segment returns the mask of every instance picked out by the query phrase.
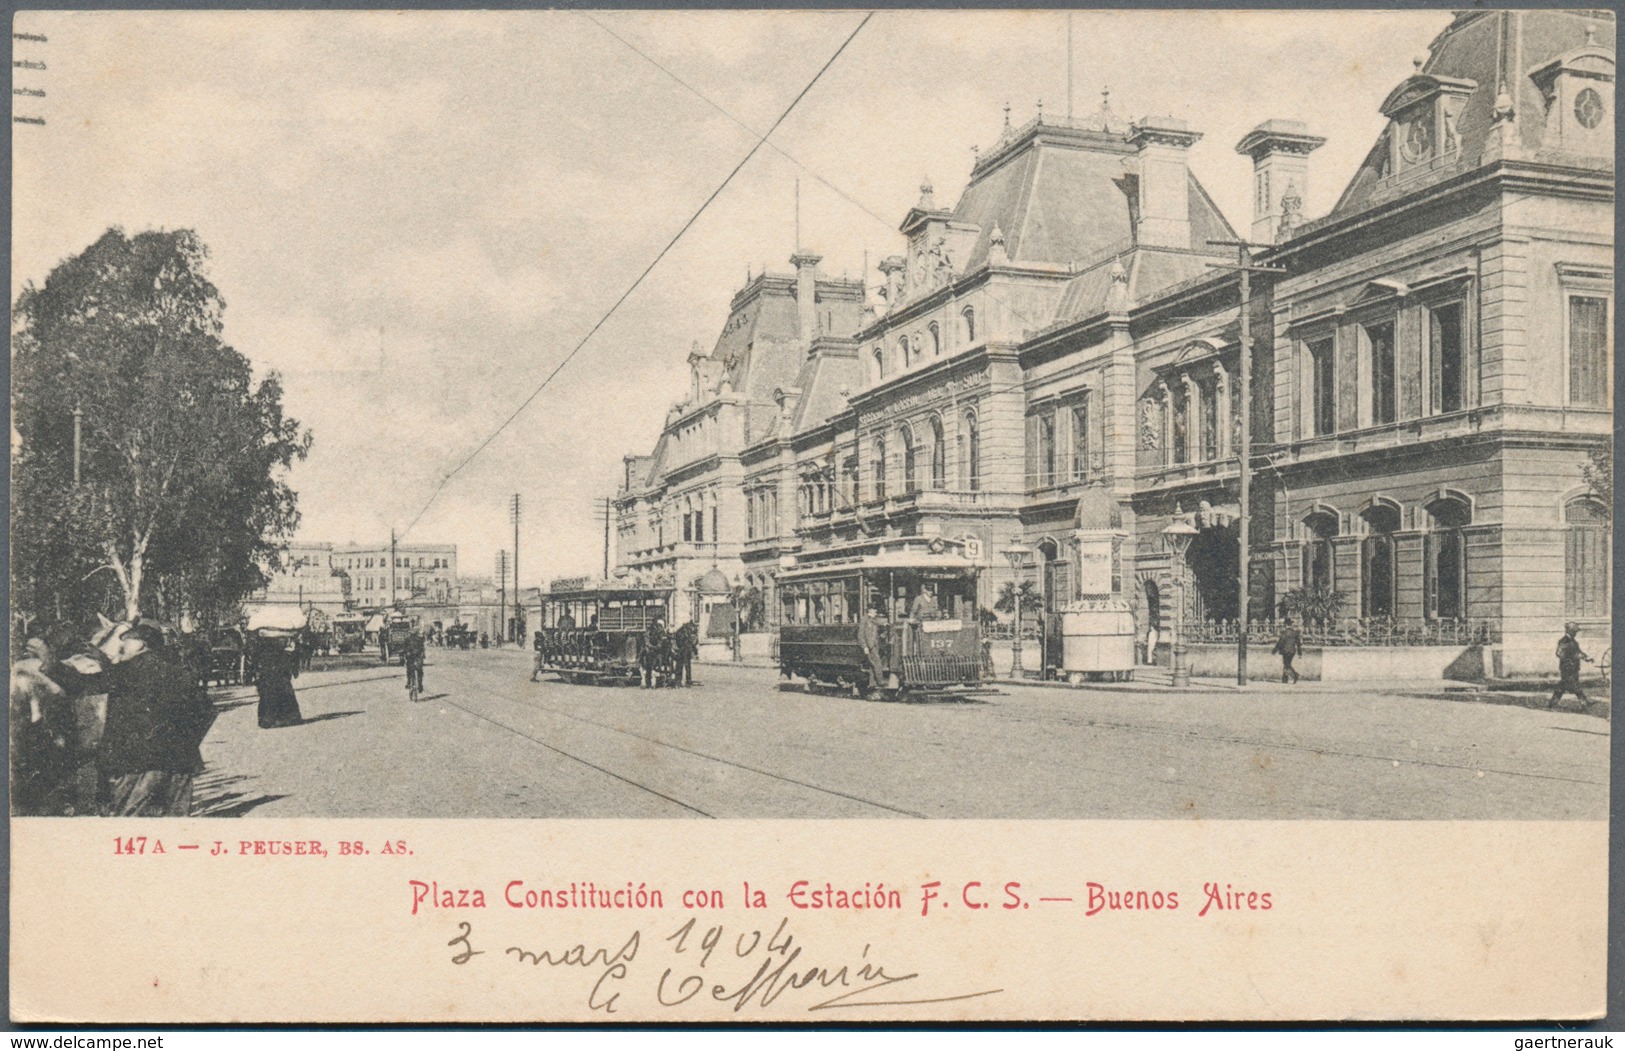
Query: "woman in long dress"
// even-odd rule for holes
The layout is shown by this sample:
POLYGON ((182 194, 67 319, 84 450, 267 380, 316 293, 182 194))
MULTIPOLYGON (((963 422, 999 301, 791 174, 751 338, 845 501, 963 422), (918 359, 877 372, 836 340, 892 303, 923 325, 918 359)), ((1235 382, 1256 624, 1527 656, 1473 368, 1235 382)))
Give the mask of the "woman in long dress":
POLYGON ((260 728, 267 729, 298 725, 303 721, 292 682, 298 672, 297 657, 287 649, 284 639, 262 636, 257 643, 256 676, 255 681, 259 698, 258 721, 260 728))

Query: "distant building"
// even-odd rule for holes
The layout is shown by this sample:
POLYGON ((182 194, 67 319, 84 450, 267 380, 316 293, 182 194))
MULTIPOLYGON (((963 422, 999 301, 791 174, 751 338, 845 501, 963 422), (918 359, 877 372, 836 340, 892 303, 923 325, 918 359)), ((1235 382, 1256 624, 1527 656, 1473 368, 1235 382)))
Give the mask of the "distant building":
POLYGON ((296 543, 289 546, 282 559, 282 569, 271 577, 263 591, 251 597, 250 604, 257 606, 297 606, 304 609, 319 609, 326 613, 335 614, 345 611, 347 579, 331 567, 333 545, 324 543, 296 543))
POLYGON ((397 544, 392 555, 388 542, 372 546, 350 544, 332 548, 333 568, 349 576, 351 600, 357 608, 383 607, 395 602, 425 605, 444 605, 451 601, 457 587, 457 549, 455 544, 397 544))

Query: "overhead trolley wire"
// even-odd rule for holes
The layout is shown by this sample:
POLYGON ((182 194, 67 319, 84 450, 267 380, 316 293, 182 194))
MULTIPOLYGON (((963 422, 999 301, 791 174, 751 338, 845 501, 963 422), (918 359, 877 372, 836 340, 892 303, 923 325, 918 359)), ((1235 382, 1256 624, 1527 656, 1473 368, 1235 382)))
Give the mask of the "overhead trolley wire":
POLYGON ((875 12, 869 12, 806 84, 768 129, 646 267, 573 348, 505 419, 466 457, 442 478, 434 491, 400 536, 410 533, 451 481, 478 456, 517 419, 632 294, 745 166, 811 90, 873 17, 875 12))

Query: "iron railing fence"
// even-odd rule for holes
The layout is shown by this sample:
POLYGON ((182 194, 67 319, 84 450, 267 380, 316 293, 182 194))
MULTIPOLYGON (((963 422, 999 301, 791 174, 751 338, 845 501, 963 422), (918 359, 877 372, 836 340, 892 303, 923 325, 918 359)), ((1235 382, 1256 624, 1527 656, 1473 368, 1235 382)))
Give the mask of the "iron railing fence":
MULTIPOLYGON (((1502 640, 1501 625, 1495 620, 1398 620, 1390 618, 1337 618, 1324 621, 1310 620, 1297 623, 1305 646, 1464 646, 1499 644, 1502 640)), ((1186 643, 1235 643, 1238 634, 1236 621, 1202 621, 1183 624, 1183 638, 1186 643)), ((1278 637, 1282 624, 1273 620, 1252 621, 1249 631, 1249 640, 1272 642, 1278 637)))

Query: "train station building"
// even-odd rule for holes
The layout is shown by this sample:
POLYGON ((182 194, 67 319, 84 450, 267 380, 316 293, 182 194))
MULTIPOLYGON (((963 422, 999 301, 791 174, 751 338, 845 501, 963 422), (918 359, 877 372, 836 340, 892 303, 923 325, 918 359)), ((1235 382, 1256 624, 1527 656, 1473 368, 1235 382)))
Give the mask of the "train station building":
POLYGON ((1267 640, 1284 609, 1313 620, 1311 671, 1327 676, 1456 677, 1548 673, 1566 620, 1603 639, 1609 626, 1611 510, 1583 473, 1612 431, 1614 18, 1608 11, 1464 11, 1385 99, 1370 99, 1387 123, 1328 215, 1302 214, 1320 139, 1311 127, 1267 114, 1235 147, 1254 175, 1253 213, 1232 226, 1186 162, 1202 131, 1170 118, 1123 119, 1108 106, 1081 120, 1041 116, 1002 131, 950 208, 928 184, 902 218, 899 242, 864 282, 829 279, 805 251, 792 256, 793 274, 760 274, 738 293, 715 348, 691 353, 692 389, 669 415, 653 454, 627 457, 617 506, 619 576, 690 589, 710 570, 761 595, 771 618, 775 575, 787 557, 867 539, 928 535, 971 541, 985 565, 984 603, 1017 573, 1038 585, 1048 614, 1091 599, 1126 602, 1139 627, 1175 628, 1222 666, 1241 603, 1239 451, 1244 406, 1252 448, 1246 604, 1267 640), (1250 392, 1242 390, 1241 297, 1235 241, 1255 245, 1248 310, 1250 392), (1015 542, 1034 553, 1029 567, 1013 568, 1000 554, 1015 542), (1175 522, 1192 537, 1180 555, 1166 535, 1175 522))

